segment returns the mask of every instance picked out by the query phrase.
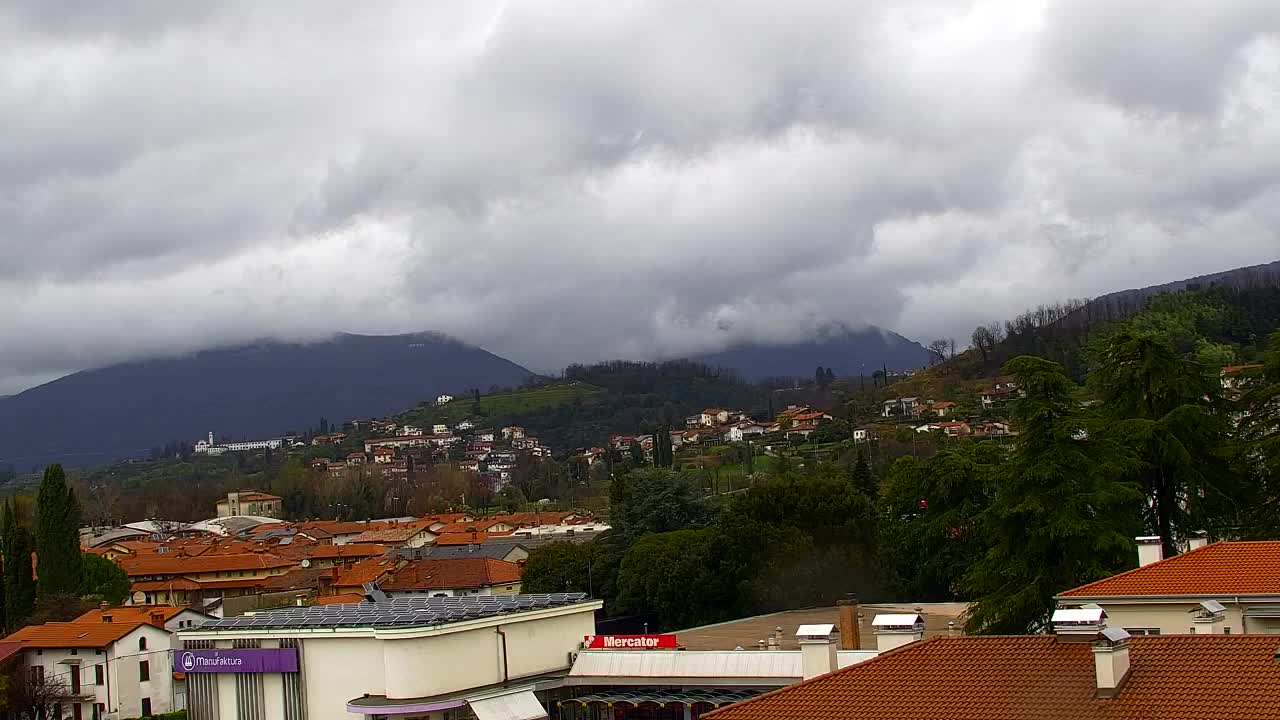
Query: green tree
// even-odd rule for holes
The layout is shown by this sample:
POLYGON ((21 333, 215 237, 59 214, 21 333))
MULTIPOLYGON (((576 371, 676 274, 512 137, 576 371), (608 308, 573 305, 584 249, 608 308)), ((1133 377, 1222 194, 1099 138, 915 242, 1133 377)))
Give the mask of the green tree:
POLYGON ((1134 450, 1141 461, 1130 477, 1147 497, 1147 532, 1161 536, 1166 558, 1177 554, 1178 540, 1191 532, 1214 526, 1235 526, 1240 520, 1235 510, 1247 488, 1233 468, 1234 443, 1230 422, 1220 402, 1220 384, 1202 365, 1177 353, 1168 342, 1155 336, 1120 332, 1103 341, 1097 351, 1097 364, 1089 379, 1100 395, 1104 417, 1110 422, 1105 431, 1134 450))
POLYGON ((656 469, 643 469, 632 471, 616 478, 610 489, 610 522, 613 529, 611 534, 620 538, 624 544, 629 544, 641 536, 706 525, 713 519, 713 507, 704 495, 701 484, 696 476, 688 473, 656 469))
POLYGON ((1124 447, 1089 434, 1090 422, 1074 398, 1076 390, 1058 364, 1038 357, 1020 356, 1006 364, 1004 374, 1012 375, 1025 396, 1011 403, 1011 415, 1020 430, 1012 456, 993 475, 994 497, 981 522, 989 549, 962 578, 963 592, 976 599, 967 616, 968 632, 992 634, 1021 634, 1042 628, 1053 607, 1053 594, 1107 576, 1133 563, 1133 537, 1138 527, 1136 508, 1139 496, 1132 484, 1123 480, 1135 468, 1135 461, 1124 447))
POLYGON ((1271 538, 1280 537, 1280 331, 1270 335, 1270 350, 1264 355, 1262 367, 1246 379, 1247 391, 1241 401, 1242 418, 1241 432, 1248 449, 1246 456, 1256 461, 1252 469, 1258 490, 1247 509, 1242 529, 1250 536, 1271 538))
POLYGON ((109 560, 98 555, 84 553, 82 559, 82 578, 79 591, 81 597, 98 601, 104 601, 114 605, 122 604, 129 596, 130 586, 128 577, 124 570, 109 560))
POLYGON ((633 466, 638 468, 645 465, 645 455, 642 447, 639 442, 632 440, 629 444, 628 448, 629 452, 629 458, 633 466))
POLYGON ((851 469, 850 480, 851 484, 866 496, 874 501, 880 498, 880 484, 874 475, 869 463, 865 450, 859 446, 854 464, 851 469))
POLYGON ((78 535, 81 524, 81 512, 73 490, 68 487, 62 466, 54 463, 46 469, 37 496, 37 517, 36 548, 39 565, 38 591, 42 595, 75 593, 79 590, 81 571, 81 554, 78 535))
POLYGON ((988 544, 982 526, 982 519, 990 504, 993 491, 991 479, 1005 460, 1004 450, 996 444, 965 441, 951 446, 925 461, 908 456, 898 459, 889 469, 881 505, 882 511, 880 547, 891 582, 903 597, 925 601, 950 601, 966 599, 960 585, 963 574, 987 552, 988 544))
POLYGON ((724 576, 716 571, 714 552, 716 531, 710 528, 679 530, 645 536, 637 540, 626 552, 618 572, 617 609, 620 613, 653 612, 661 630, 672 630, 723 620, 733 616, 732 610, 716 600, 725 580, 724 576))
POLYGON ((25 618, 29 616, 35 607, 36 586, 32 563, 32 542, 29 532, 17 522, 12 504, 6 500, 3 512, 3 532, 5 623, 9 630, 13 631, 21 627, 25 618))

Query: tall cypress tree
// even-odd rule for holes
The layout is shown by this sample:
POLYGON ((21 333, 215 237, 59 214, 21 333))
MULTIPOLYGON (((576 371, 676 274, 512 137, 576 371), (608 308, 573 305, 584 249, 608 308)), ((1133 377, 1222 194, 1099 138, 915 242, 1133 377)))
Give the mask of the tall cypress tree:
POLYGON ((31 559, 31 539, 27 530, 17 523, 12 504, 6 501, 3 512, 4 592, 5 597, 4 614, 5 625, 9 631, 14 631, 21 627, 23 620, 34 610, 36 589, 31 559))
POLYGON ((879 483, 872 473, 865 451, 860 447, 857 453, 856 460, 852 469, 850 480, 853 486, 873 501, 879 500, 880 488, 879 483))
POLYGON ((47 468, 40 486, 37 499, 37 526, 36 549, 39 562, 38 591, 43 596, 77 593, 80 585, 81 567, 81 553, 79 545, 79 529, 81 522, 81 510, 73 492, 67 485, 62 465, 54 464, 47 468))

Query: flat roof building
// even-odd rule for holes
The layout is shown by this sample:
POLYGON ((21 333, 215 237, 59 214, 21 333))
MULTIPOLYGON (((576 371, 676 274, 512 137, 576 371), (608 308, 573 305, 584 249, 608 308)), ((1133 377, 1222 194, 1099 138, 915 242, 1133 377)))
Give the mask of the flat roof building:
POLYGON ((174 671, 187 673, 190 720, 350 720, 354 716, 432 720, 475 717, 487 720, 525 720, 545 716, 548 688, 559 687, 585 637, 594 634, 594 612, 603 606, 581 594, 561 594, 443 598, 411 597, 372 602, 288 608, 214 621, 179 634, 182 648, 175 652, 174 671))

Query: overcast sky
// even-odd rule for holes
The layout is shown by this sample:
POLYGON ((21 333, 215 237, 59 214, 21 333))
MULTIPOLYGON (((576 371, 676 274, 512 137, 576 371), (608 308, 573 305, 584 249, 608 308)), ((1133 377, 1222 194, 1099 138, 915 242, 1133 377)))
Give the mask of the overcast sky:
POLYGON ((828 322, 876 323, 920 340, 954 334, 1043 302, 1156 283, 1280 258, 1280 3, 1273 0, 775 0, 283 2, 8 0, 0 12, 0 394, 68 372, 147 354, 180 352, 264 336, 311 338, 334 332, 444 331, 543 371, 577 360, 668 355, 713 348, 734 339, 799 337, 828 322))

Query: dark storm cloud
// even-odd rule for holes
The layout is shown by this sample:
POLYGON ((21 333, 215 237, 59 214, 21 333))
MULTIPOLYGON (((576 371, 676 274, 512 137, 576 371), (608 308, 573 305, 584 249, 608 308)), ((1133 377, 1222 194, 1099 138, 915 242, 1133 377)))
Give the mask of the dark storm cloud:
POLYGON ((712 349, 734 339, 798 339, 831 322, 881 324, 921 338, 955 334, 1033 304, 1274 259, 1280 172, 1280 44, 1275 3, 1261 0, 1187 3, 999 0, 876 2, 503 2, 488 0, 456 4, 242 3, 11 3, 0 9, 0 297, 0 393, 75 369, 156 352, 180 352, 268 335, 293 338, 432 329, 458 335, 539 369, 608 357, 648 357, 712 349))

